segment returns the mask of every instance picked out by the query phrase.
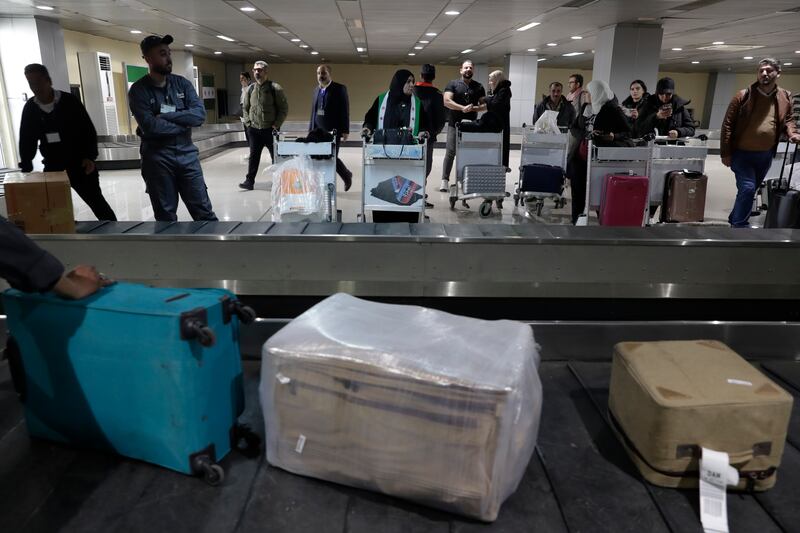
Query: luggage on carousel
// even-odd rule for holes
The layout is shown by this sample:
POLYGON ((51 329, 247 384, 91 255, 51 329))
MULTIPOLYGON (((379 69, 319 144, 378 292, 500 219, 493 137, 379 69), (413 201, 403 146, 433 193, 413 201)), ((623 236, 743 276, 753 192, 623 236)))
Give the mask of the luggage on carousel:
POLYGON ((708 177, 702 173, 684 170, 669 172, 666 177, 662 214, 662 222, 702 222, 704 219, 705 203, 708 177))
POLYGON ((648 205, 648 178, 644 176, 628 175, 607 175, 602 183, 600 214, 600 224, 607 226, 644 226, 645 210, 648 205))
POLYGON ((228 291, 212 289, 166 289, 118 282, 81 301, 67 300, 52 294, 27 294, 11 289, 2 294, 11 337, 7 350, 15 385, 24 407, 29 435, 74 445, 104 450, 163 466, 183 473, 203 475, 210 484, 219 484, 225 474, 217 464, 244 435, 236 422, 244 407, 238 330, 240 321, 248 322, 255 318, 252 310, 244 306, 228 291))
POLYGON ((721 342, 708 340, 692 341, 626 342, 615 345, 609 394, 609 412, 612 426, 635 464, 645 478, 653 484, 668 487, 693 488, 698 486, 699 459, 703 448, 727 453, 741 477, 737 489, 767 490, 774 485, 783 452, 793 400, 789 394, 721 342))
POLYGON ((516 489, 534 450, 540 417, 542 388, 537 372, 539 357, 530 327, 511 321, 483 321, 419 307, 381 304, 338 293, 305 312, 264 344, 260 393, 266 428, 267 460, 274 466, 299 474, 384 493, 487 521, 495 520, 502 502, 516 489))
POLYGON ((463 190, 463 195, 481 195, 485 194, 490 195, 504 195, 506 191, 506 168, 502 165, 468 165, 464 167, 463 190))
POLYGON ((779 180, 772 180, 767 183, 767 212, 764 224, 764 228, 800 228, 800 191, 791 188, 794 162, 797 157, 798 145, 794 145, 794 153, 790 167, 788 176, 784 181, 784 176, 789 150, 788 142, 784 156, 784 161, 781 167, 779 180))
POLYGON ((520 192, 529 192, 544 193, 561 194, 563 190, 565 178, 564 171, 561 167, 541 164, 529 164, 521 166, 520 192))

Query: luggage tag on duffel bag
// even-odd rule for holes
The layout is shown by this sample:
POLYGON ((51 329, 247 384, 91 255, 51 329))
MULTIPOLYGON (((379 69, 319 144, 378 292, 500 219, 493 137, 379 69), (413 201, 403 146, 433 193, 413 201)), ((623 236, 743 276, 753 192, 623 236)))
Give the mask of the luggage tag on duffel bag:
POLYGON ((701 521, 705 533, 728 533, 726 490, 727 485, 737 485, 739 481, 739 475, 737 470, 729 464, 729 454, 702 448, 702 456, 700 460, 700 477, 699 481, 700 495, 700 507, 701 521))

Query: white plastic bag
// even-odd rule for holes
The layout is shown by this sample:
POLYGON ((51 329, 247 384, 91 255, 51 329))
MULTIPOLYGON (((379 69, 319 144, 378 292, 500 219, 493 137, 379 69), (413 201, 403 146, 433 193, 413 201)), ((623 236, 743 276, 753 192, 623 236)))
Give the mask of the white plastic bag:
POLYGON ((547 110, 539 117, 534 126, 534 130, 536 133, 555 134, 559 134, 561 133, 557 123, 558 115, 558 111, 547 110))
POLYGON ((297 156, 280 164, 271 166, 268 170, 272 175, 272 221, 277 222, 308 221, 316 222, 323 220, 325 209, 325 197, 322 173, 315 169, 309 156, 297 156))

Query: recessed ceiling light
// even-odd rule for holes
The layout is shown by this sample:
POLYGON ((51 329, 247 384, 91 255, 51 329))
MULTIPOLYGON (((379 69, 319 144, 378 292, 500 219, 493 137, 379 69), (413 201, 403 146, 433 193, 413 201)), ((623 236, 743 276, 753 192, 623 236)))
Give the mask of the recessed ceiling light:
POLYGON ((529 52, 535 52, 538 50, 535 48, 531 48, 526 50, 529 52))
POLYGON ((547 43, 547 46, 552 47, 558 46, 557 45, 557 43, 547 43))
POLYGON ((695 64, 700 64, 700 61, 693 61, 690 63, 695 64))
POLYGON ((289 40, 292 42, 301 42, 301 39, 297 38, 293 38, 289 40))
POLYGON ((517 31, 525 31, 541 24, 540 22, 532 22, 530 23, 525 25, 519 28, 517 28, 517 31))
POLYGON ((281 30, 276 33, 280 34, 289 34, 289 32, 285 30, 281 30))
POLYGON ((540 58, 536 61, 539 62, 545 61, 548 59, 546 58, 540 58))
POLYGON ((246 7, 241 7, 240 10, 244 12, 252 12, 256 11, 256 8, 248 6, 244 6, 246 7))
POLYGON ((463 54, 469 53, 475 51, 472 49, 468 49, 470 48, 463 50, 460 52, 463 54))
POLYGON ((459 11, 451 10, 452 11, 447 11, 446 10, 445 15, 452 16, 456 16, 460 15, 460 13, 459 11))
POLYGON ((48 11, 53 11, 54 9, 54 8, 50 6, 46 6, 42 5, 41 6, 37 5, 38 6, 34 6, 38 9, 48 11))
POLYGON ((139 30, 130 30, 130 33, 133 34, 140 34, 143 32, 139 30))
POLYGON ((217 35, 218 38, 229 42, 235 42, 235 40, 229 37, 222 35, 217 35))
POLYGON ((790 62, 786 62, 782 65, 786 66, 790 66, 793 64, 790 62))
POLYGON ((675 47, 670 49, 673 51, 682 51, 683 49, 679 47, 675 47))
POLYGON ((433 32, 429 32, 425 34, 426 36, 433 37, 437 36, 437 33, 433 32))
POLYGON ((358 47, 357 46, 356 51, 360 53, 366 52, 366 48, 362 47, 358 47))
POLYGON ((743 59, 746 60, 752 60, 753 58, 753 56, 744 56, 743 59))
POLYGON ((584 38, 581 36, 571 36, 571 39, 574 40, 580 40, 584 38))
POLYGON ((726 43, 723 41, 716 41, 712 42, 712 45, 723 45, 726 43))
POLYGON ((299 44, 300 48, 309 48, 309 46, 305 44, 301 44, 300 46, 299 44))
POLYGON ((315 51, 313 51, 312 50, 311 55, 319 55, 319 52, 315 51))
POLYGON ((415 56, 416 54, 412 52, 413 53, 408 53, 408 56, 415 56))
POLYGON ((798 50, 794 52, 797 54, 800 54, 800 50, 798 50))
POLYGON ((430 41, 426 40, 420 40, 419 43, 424 44, 429 44, 430 41))
POLYGON ((183 46, 189 48, 195 47, 193 46, 195 45, 191 44, 188 43, 183 46))
POLYGON ((220 55, 223 53, 220 51, 215 51, 214 54, 216 55, 220 55))
POLYGON ((582 55, 585 53, 583 52, 573 52, 569 53, 561 54, 565 57, 572 57, 582 55))
POLYGON ((421 50, 425 47, 421 46, 415 46, 414 49, 417 50, 421 50))

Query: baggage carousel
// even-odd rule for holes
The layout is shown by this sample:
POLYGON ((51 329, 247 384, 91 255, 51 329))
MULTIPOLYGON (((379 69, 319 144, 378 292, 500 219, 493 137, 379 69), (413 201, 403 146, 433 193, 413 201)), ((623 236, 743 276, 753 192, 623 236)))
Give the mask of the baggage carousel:
MULTIPOLYGON (((232 454, 221 462, 228 475, 221 488, 147 464, 28 438, 6 362, 0 362, 0 525, 2 531, 337 531, 515 532, 519 531, 700 532, 698 492, 658 488, 644 482, 612 432, 606 412, 611 355, 614 342, 678 339, 716 339, 727 343, 797 398, 800 394, 800 268, 800 232, 791 230, 734 230, 716 227, 588 228, 525 225, 291 224, 220 222, 176 223, 132 222, 79 224, 79 234, 34 237, 69 265, 90 262, 112 277, 156 285, 228 287, 258 308, 260 320, 241 331, 248 405, 243 419, 264 435, 257 393, 260 347, 267 338, 303 310, 331 293, 342 291, 377 300, 421 304, 484 318, 514 318, 529 323, 541 348, 544 403, 538 445, 519 488, 504 505, 495 524, 483 524, 382 495, 288 474, 258 459, 232 454)), ((764 493, 728 493, 730 531, 797 531, 800 518, 800 407, 796 403, 776 487, 764 493)))

